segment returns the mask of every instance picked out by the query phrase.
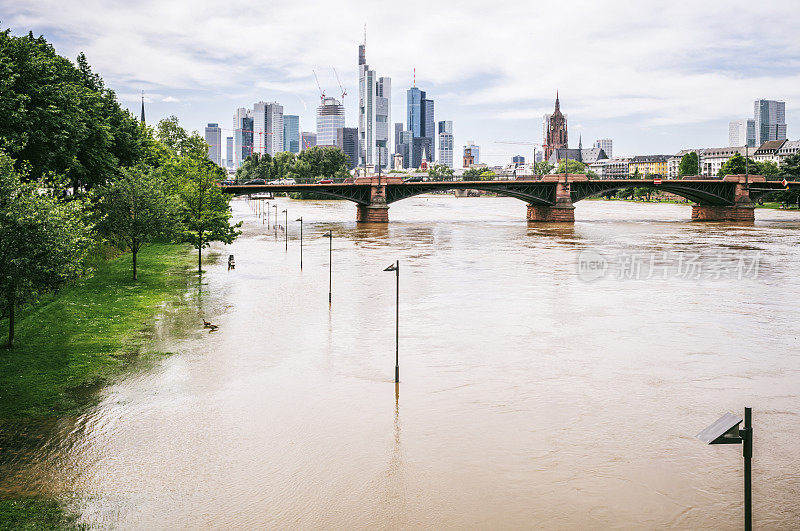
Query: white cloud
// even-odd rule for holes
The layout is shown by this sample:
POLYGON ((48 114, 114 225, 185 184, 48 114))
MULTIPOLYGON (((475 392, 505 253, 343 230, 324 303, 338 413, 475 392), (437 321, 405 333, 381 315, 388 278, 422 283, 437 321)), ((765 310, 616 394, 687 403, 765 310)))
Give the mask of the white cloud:
MULTIPOLYGON (((601 2, 552 0, 532 2, 408 1, 402 5, 405 13, 421 13, 419 17, 405 17, 377 2, 255 3, 237 0, 222 4, 206 0, 187 2, 110 2, 99 0, 78 3, 49 0, 23 4, 0 0, 5 21, 16 33, 32 29, 57 43, 59 52, 72 57, 85 50, 92 66, 118 91, 123 101, 139 102, 138 89, 145 89, 146 96, 162 103, 191 102, 184 114, 189 126, 196 129, 213 117, 201 114, 224 104, 226 120, 235 106, 276 98, 311 123, 318 93, 310 70, 315 68, 328 95, 340 93, 331 69, 335 66, 348 92, 346 104, 352 122, 357 95, 356 46, 363 38, 363 23, 367 23, 367 60, 380 74, 393 77, 393 121, 404 120, 405 91, 416 67, 417 83, 436 99, 437 119, 454 119, 458 139, 472 138, 489 144, 497 136, 540 139, 542 114, 551 110, 555 90, 560 90, 563 110, 584 125, 584 135, 611 136, 640 150, 662 151, 663 137, 650 141, 629 125, 648 130, 661 127, 678 134, 679 127, 704 127, 749 115, 754 97, 786 98, 788 117, 800 115, 800 73, 791 67, 800 63, 800 39, 795 38, 800 16, 793 1, 772 1, 768 5, 741 1, 601 2), (754 68, 778 55, 782 58, 764 71, 754 68), (194 91, 203 96, 186 97, 194 91)), ((708 145, 721 141, 728 128, 719 126, 720 131, 707 129, 708 145)), ((669 149, 682 147, 680 138, 669 138, 669 149)))

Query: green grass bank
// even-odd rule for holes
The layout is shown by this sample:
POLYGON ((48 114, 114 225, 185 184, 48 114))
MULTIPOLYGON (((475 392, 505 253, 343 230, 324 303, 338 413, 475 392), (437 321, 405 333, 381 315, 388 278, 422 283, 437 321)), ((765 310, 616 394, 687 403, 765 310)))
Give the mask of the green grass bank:
MULTIPOLYGON (((138 354, 146 340, 145 332, 166 302, 179 300, 186 290, 188 280, 196 267, 194 250, 188 245, 155 244, 143 248, 138 257, 139 279, 133 282, 130 253, 101 263, 92 276, 81 279, 20 312, 17 324, 17 339, 13 349, 5 349, 8 320, 0 321, 0 389, 0 430, 4 421, 13 421, 45 417, 55 417, 77 413, 91 402, 92 392, 124 369, 127 360, 138 354)), ((76 515, 71 513, 56 499, 13 496, 0 500, 0 530, 81 529, 76 515)))
MULTIPOLYGON (((15 345, 11 350, 0 346, 0 420, 25 417, 59 416, 77 411, 85 403, 85 390, 101 384, 123 367, 125 358, 138 352, 144 341, 144 331, 165 301, 173 300, 184 294, 196 257, 190 245, 154 244, 142 249, 139 255, 139 280, 132 281, 131 256, 127 254, 101 264, 92 276, 81 279, 20 312, 18 316, 15 345)), ((8 321, 0 322, 0 345, 6 345, 8 321)))

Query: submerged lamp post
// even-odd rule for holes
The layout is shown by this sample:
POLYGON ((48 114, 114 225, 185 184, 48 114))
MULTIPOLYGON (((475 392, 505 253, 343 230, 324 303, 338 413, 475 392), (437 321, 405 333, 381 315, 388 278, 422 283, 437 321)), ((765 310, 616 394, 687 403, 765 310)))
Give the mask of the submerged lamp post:
POLYGON ((275 237, 278 235, 276 233, 277 229, 277 222, 278 208, 276 204, 273 204, 273 208, 275 209, 275 220, 273 226, 275 237))
POLYGON ((267 229, 269 228, 270 224, 270 202, 268 201, 266 201, 266 207, 267 225, 267 229))
POLYGON ((751 465, 753 450, 753 432, 751 420, 751 407, 745 407, 744 428, 738 429, 743 419, 729 413, 724 415, 697 435, 698 439, 708 444, 742 444, 744 461, 744 531, 752 531, 751 465))
POLYGON ((295 220, 300 222, 300 265, 301 271, 303 268, 303 218, 301 217, 295 220))
POLYGON ((332 297, 332 230, 330 230, 322 236, 325 237, 326 235, 329 239, 329 306, 331 305, 332 297))
POLYGON ((388 267, 383 271, 394 271, 396 274, 396 355, 395 378, 395 383, 399 383, 399 259, 393 264, 388 267))
POLYGON ((288 251, 288 214, 287 209, 281 210, 283 211, 281 212, 285 214, 285 223, 284 227, 285 239, 285 250, 288 251))

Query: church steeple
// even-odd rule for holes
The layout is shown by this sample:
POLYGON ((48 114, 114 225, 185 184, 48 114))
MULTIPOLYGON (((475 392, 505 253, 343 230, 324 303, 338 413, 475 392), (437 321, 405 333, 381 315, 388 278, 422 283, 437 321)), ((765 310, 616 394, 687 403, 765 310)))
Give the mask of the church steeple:
POLYGON ((141 109, 140 122, 145 125, 145 116, 144 95, 144 91, 142 91, 141 102, 141 109))
POLYGON ((557 93, 555 104, 555 109, 556 111, 560 110, 560 106, 559 99, 558 90, 557 93))
POLYGON ((582 148, 582 135, 579 135, 579 144, 578 149, 581 150, 582 148))

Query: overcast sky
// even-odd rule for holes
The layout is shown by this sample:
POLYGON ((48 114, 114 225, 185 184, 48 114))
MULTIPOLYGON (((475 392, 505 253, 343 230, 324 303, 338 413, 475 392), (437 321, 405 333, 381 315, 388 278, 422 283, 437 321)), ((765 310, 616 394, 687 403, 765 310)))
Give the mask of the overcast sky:
POLYGON ((562 111, 568 115, 570 146, 576 148, 580 134, 585 148, 598 138, 613 138, 615 155, 673 153, 683 148, 727 146, 729 120, 752 117, 754 98, 785 99, 789 138, 797 138, 800 125, 800 12, 795 1, 538 1, 406 0, 402 2, 218 1, 144 1, 0 0, 0 23, 17 35, 31 30, 46 37, 61 55, 74 59, 81 50, 123 103, 138 113, 140 90, 145 90, 148 123, 175 113, 185 127, 201 131, 208 121, 231 129, 233 109, 260 101, 280 101, 286 114, 300 114, 301 129, 315 131, 314 111, 320 97, 312 73, 314 68, 327 95, 341 96, 333 71, 335 67, 347 92, 345 99, 347 124, 355 127, 358 86, 357 50, 367 26, 367 62, 379 75, 392 77, 392 122, 405 121, 405 100, 416 67, 416 84, 435 100, 436 120, 453 120, 457 160, 464 142, 475 140, 481 147, 482 162, 505 163, 515 154, 531 155, 531 146, 500 144, 496 141, 542 142, 542 114, 552 111, 556 89, 560 94, 562 111))

